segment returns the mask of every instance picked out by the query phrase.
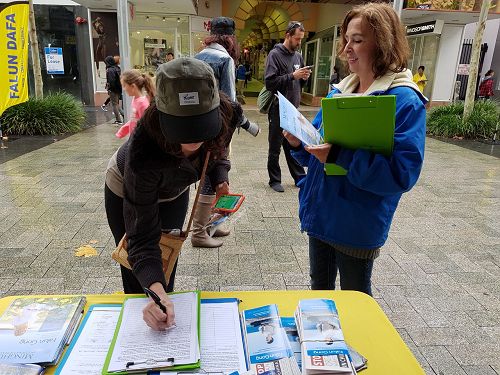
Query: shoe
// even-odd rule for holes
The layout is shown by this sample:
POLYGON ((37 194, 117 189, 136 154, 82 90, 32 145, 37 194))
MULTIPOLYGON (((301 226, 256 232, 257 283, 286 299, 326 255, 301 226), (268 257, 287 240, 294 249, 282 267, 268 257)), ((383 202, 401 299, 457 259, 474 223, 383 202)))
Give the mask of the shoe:
POLYGON ((217 228, 212 237, 224 237, 229 235, 230 234, 230 230, 229 229, 217 228))
POLYGON ((117 126, 122 126, 123 124, 123 122, 121 121, 115 121, 113 124, 117 126))
POLYGON ((285 190, 281 184, 279 183, 272 183, 274 184, 270 184, 270 186, 274 191, 279 192, 284 192, 285 190))
POLYGON ((212 203, 215 198, 215 195, 208 195, 200 194, 193 221, 193 230, 191 238, 191 242, 193 247, 213 248, 222 246, 223 242, 212 237, 208 235, 207 231, 205 227, 208 222, 210 217, 212 213, 212 203))
POLYGON ((108 111, 105 105, 104 104, 100 106, 103 111, 107 112, 108 111))

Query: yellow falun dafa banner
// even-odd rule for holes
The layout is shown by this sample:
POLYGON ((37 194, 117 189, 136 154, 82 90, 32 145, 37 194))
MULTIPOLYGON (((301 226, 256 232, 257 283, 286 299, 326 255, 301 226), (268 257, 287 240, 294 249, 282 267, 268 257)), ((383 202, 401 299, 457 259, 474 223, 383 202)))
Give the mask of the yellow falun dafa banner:
POLYGON ((28 1, 16 1, 4 4, 0 4, 0 108, 0 115, 8 108, 14 105, 27 101, 28 97, 28 81, 27 77, 28 67, 28 29, 29 7, 28 1))

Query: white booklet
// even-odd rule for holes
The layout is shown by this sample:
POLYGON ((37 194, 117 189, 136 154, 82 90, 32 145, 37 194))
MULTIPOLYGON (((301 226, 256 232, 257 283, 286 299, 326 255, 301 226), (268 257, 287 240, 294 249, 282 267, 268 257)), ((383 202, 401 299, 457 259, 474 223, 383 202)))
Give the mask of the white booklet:
POLYGON ((279 92, 278 93, 280 121, 280 127, 287 131, 296 137, 306 145, 318 145, 324 143, 319 132, 298 110, 298 109, 279 92))

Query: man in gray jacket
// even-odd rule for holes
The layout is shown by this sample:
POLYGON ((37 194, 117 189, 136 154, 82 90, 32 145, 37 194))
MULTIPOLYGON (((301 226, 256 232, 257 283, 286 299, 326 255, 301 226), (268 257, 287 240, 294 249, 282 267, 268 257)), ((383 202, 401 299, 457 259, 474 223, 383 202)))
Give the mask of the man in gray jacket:
MULTIPOLYGON (((304 35, 304 28, 301 23, 292 21, 288 25, 286 30, 284 42, 276 45, 267 57, 265 72, 265 82, 266 88, 274 93, 280 92, 294 105, 298 107, 300 103, 301 93, 301 89, 309 77, 311 72, 310 68, 304 66, 302 55, 298 52, 304 35)), ((281 170, 279 164, 279 157, 282 144, 288 167, 296 186, 305 175, 305 171, 290 154, 290 146, 287 141, 283 136, 280 126, 280 122, 278 101, 275 97, 269 111, 268 117, 269 121, 269 133, 268 140, 269 146, 267 167, 269 176, 269 184, 274 191, 279 192, 285 192, 281 182, 281 170)))

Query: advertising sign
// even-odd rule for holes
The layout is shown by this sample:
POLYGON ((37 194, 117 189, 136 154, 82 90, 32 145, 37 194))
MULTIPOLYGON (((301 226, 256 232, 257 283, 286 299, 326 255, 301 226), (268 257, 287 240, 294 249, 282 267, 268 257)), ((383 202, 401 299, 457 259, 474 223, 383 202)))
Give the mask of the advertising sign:
POLYGON ((54 47, 44 47, 46 63, 47 74, 64 74, 64 66, 63 59, 62 48, 54 47))
POLYGON ((28 26, 29 8, 28 1, 17 1, 17 2, 0 5, 0 70, 2 73, 0 75, 0 115, 8 108, 14 105, 24 102, 28 100, 28 82, 27 78, 28 64, 28 26))

